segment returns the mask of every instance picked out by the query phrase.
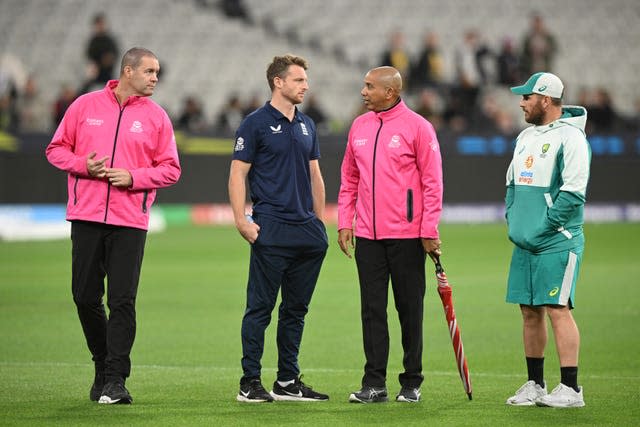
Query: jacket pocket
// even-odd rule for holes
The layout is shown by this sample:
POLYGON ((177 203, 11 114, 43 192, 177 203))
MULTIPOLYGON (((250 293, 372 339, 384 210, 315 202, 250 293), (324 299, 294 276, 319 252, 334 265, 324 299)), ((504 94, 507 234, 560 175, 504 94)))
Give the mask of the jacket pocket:
POLYGON ((407 216, 407 220, 408 222, 412 222, 413 218, 413 193, 412 189, 408 189, 407 191, 406 208, 407 216))
POLYGON ((142 207, 142 212, 146 214, 147 212, 147 204, 148 194, 148 190, 145 190, 143 194, 142 207))
POLYGON ((77 204, 77 189, 79 180, 79 176, 75 176, 75 180, 73 188, 73 195, 74 205, 77 204))

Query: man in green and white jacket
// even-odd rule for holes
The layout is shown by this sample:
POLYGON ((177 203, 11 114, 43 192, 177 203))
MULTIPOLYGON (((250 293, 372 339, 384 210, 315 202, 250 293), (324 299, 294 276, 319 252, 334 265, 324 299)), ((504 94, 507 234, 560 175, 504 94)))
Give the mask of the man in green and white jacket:
POLYGON ((577 382, 579 344, 580 338, 578 329, 571 312, 575 304, 575 287, 584 247, 583 222, 583 211, 589 174, 591 151, 584 132, 587 113, 584 107, 562 105, 563 84, 558 77, 550 73, 541 72, 532 75, 524 85, 511 88, 512 92, 522 96, 520 103, 526 121, 534 125, 522 131, 517 139, 512 161, 507 172, 506 213, 510 240, 515 244, 511 261, 506 301, 520 305, 523 321, 524 347, 528 371, 528 380, 506 403, 510 405, 525 406, 579 407, 584 405, 582 389, 577 382), (561 383, 548 395, 543 375, 544 353, 547 342, 546 315, 550 318, 561 367, 561 383))

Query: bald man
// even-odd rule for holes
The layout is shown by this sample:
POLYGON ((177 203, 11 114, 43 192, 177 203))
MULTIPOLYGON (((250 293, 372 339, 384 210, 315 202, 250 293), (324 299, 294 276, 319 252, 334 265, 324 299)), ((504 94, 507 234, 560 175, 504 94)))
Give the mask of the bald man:
POLYGON ((435 256, 440 254, 440 243, 438 225, 442 208, 443 191, 441 158, 438 141, 433 127, 426 119, 409 109, 401 99, 402 77, 395 68, 386 66, 372 69, 366 74, 361 95, 364 104, 369 111, 355 119, 350 130, 341 171, 341 184, 338 201, 339 207, 338 242, 342 251, 350 258, 353 248, 359 277, 363 339, 366 362, 360 390, 353 392, 348 399, 356 403, 387 402, 386 373, 389 349, 389 336, 387 320, 388 286, 391 279, 395 305, 398 312, 402 334, 404 372, 399 375, 400 390, 395 399, 401 402, 419 402, 422 381, 422 329, 426 255, 435 256))

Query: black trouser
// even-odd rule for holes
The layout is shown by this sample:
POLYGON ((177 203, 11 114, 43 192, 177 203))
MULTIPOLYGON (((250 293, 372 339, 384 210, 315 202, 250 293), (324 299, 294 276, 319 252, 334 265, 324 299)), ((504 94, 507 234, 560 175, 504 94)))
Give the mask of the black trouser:
POLYGON ((72 248, 72 289, 73 297, 88 346, 93 358, 97 372, 104 370, 106 381, 124 380, 129 376, 131 367, 130 354, 135 337, 136 327, 135 303, 147 231, 140 229, 108 225, 99 223, 74 221, 71 228, 72 248), (102 301, 105 291, 104 280, 107 276, 107 304, 109 308, 108 319, 102 301))
POLYGON ((388 284, 391 277, 395 306, 399 317, 404 355, 403 360, 404 372, 399 375, 399 383, 405 387, 419 387, 422 382, 423 315, 425 288, 425 253, 420 239, 394 239, 374 240, 356 238, 355 256, 359 277, 361 296, 361 312, 364 348, 366 360, 365 371, 362 381, 362 386, 385 387, 389 348, 389 333, 387 319, 388 284))

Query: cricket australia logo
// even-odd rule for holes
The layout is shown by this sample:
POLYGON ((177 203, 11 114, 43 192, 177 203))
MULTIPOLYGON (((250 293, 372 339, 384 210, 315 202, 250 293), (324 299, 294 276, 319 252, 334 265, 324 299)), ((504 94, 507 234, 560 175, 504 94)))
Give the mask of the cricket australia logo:
POLYGON ((245 147, 244 146, 244 140, 242 137, 238 137, 235 144, 234 149, 234 151, 243 151, 245 147))
POLYGON ((401 144, 400 143, 400 137, 397 135, 393 135, 389 144, 389 147, 392 148, 399 148, 401 144))
POLYGON ((308 136, 309 134, 306 127, 304 123, 300 123, 301 128, 303 135, 308 136))
POLYGON ((279 126, 273 127, 275 126, 270 126, 270 128, 272 132, 272 134, 278 134, 282 133, 281 126, 281 124, 277 125, 279 126))
POLYGON ((542 151, 539 157, 542 158, 546 158, 547 154, 548 149, 549 151, 550 145, 551 144, 547 143, 542 146, 542 151))
POLYGON ((141 133, 143 132, 143 128, 141 122, 137 121, 134 121, 130 129, 131 132, 137 133, 141 133))

